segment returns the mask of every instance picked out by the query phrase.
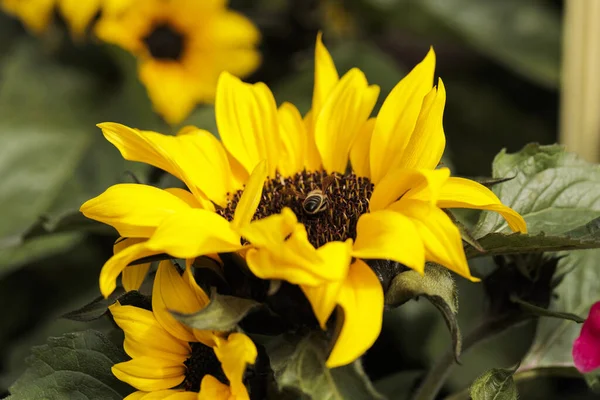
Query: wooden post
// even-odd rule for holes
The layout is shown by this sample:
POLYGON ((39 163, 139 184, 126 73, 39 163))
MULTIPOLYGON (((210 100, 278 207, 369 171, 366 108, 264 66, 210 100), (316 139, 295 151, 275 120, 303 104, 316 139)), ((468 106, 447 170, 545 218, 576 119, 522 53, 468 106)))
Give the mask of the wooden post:
POLYGON ((579 154, 589 161, 594 162, 600 162, 600 0, 565 0, 565 8, 562 59, 562 83, 560 117, 560 142, 566 146, 568 150, 579 154))

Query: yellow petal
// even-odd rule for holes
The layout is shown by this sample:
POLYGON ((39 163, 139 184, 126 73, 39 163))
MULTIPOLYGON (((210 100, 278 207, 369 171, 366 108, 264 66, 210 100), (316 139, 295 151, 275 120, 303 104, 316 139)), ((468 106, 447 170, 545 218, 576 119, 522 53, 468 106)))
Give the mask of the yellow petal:
POLYGON ((512 209, 502 204, 495 194, 483 185, 468 179, 452 177, 442 186, 437 205, 441 208, 464 208, 479 209, 493 211, 500 213, 505 219, 512 230, 516 232, 527 233, 527 228, 526 223, 522 216, 512 209))
POLYGON ((464 253, 461 235, 459 230, 446 213, 441 210, 437 206, 433 206, 426 202, 415 200, 402 200, 391 205, 389 209, 398 211, 411 218, 418 232, 424 243, 427 261, 431 261, 444 266, 462 276, 475 282, 480 280, 471 275, 467 261, 464 253))
POLYGON ((80 210, 86 217, 113 226, 123 237, 148 237, 152 235, 160 223, 167 217, 179 211, 189 209, 189 205, 175 196, 161 189, 146 185, 136 184, 118 184, 112 186, 100 195, 88 201, 81 206, 80 210))
POLYGON ((276 104, 271 92, 264 83, 250 84, 244 83, 227 72, 223 72, 219 79, 215 106, 216 120, 220 136, 224 146, 244 167, 248 173, 252 172, 261 160, 267 160, 267 169, 269 176, 274 176, 278 161, 281 156, 281 145, 279 135, 279 125, 276 104))
POLYGON ((305 128, 307 133, 306 154, 304 162, 304 166, 307 171, 317 171, 321 170, 322 164, 321 157, 317 148, 315 140, 314 117, 313 119, 314 113, 311 109, 305 116, 303 120, 305 128))
POLYGON ((124 400, 197 400, 197 393, 193 392, 186 392, 179 390, 162 390, 158 391, 150 392, 145 392, 141 391, 135 392, 126 397, 124 400))
POLYGON ((149 357, 141 357, 117 364, 112 367, 113 374, 120 380, 129 384, 139 390, 148 391, 154 391, 168 389, 176 386, 185 380, 185 367, 183 364, 166 366, 161 364, 160 360, 149 357))
POLYGON ((369 178, 370 176, 370 160, 369 158, 370 144, 375 122, 375 118, 370 118, 363 126, 359 132, 354 143, 351 148, 350 153, 350 159, 353 171, 356 175, 369 178))
POLYGON ((15 2, 9 1, 4 1, 1 6, 9 13, 16 16, 22 21, 26 28, 36 34, 40 34, 46 31, 52 20, 54 7, 57 0, 46 0, 28 1, 16 0, 15 2))
POLYGON ((273 215, 250 224, 242 230, 242 235, 248 239, 257 249, 250 249, 246 255, 246 260, 251 271, 258 277, 265 279, 281 279, 296 284, 315 286, 319 285, 326 281, 334 281, 343 279, 347 271, 351 249, 351 242, 330 242, 320 248, 316 249, 309 243, 304 225, 295 223, 296 219, 292 211, 286 208, 279 215, 273 215))
POLYGON ((235 210, 232 225, 233 229, 238 229, 250 223, 261 200, 264 186, 268 174, 266 161, 262 161, 257 164, 249 179, 235 210))
POLYGON ((357 260, 350 268, 348 275, 342 286, 338 296, 338 303, 344 311, 343 325, 328 359, 326 365, 329 369, 349 364, 358 358, 374 344, 381 330, 384 305, 384 293, 378 278, 368 265, 361 260, 357 260))
POLYGON ((165 191, 177 197, 181 200, 188 204, 192 208, 205 208, 203 204, 190 192, 187 190, 179 188, 166 188, 165 191))
POLYGON ((328 173, 337 172, 344 174, 347 166, 350 148, 356 136, 363 125, 367 120, 376 102, 379 91, 379 87, 375 85, 369 86, 363 73, 356 68, 351 70, 344 76, 333 90, 315 120, 315 141, 325 169, 328 173))
POLYGON ((357 226, 357 238, 353 250, 353 256, 365 259, 380 259, 396 261, 422 273, 424 269, 425 257, 424 245, 413 222, 407 217, 399 213, 392 211, 383 210, 372 213, 365 214, 360 217, 357 226))
MULTIPOLYGON (((122 284, 126 291, 138 290, 143 282, 152 263, 145 263, 125 268, 122 275, 122 284)), ((113 253, 116 254, 128 247, 145 241, 144 239, 136 238, 119 238, 115 243, 113 247, 113 253)))
POLYGON ((445 145, 445 137, 442 123, 446 97, 445 88, 441 79, 439 79, 438 88, 433 88, 425 98, 414 131, 406 148, 401 156, 398 156, 399 161, 394 161, 393 165, 397 165, 403 168, 417 168, 434 169, 438 164, 444 151, 445 145))
POLYGON ((112 123, 104 123, 97 125, 101 128, 106 139, 118 148, 124 158, 128 160, 143 162, 164 170, 185 182, 188 187, 200 202, 209 209, 202 200, 206 196, 221 206, 226 206, 227 193, 239 189, 234 183, 227 154, 218 140, 208 132, 200 129, 191 130, 187 128, 186 134, 175 136, 164 135, 154 132, 132 129, 120 124, 112 123))
POLYGON ((205 375, 201 382, 200 391, 198 394, 197 400, 246 400, 250 398, 248 396, 244 397, 231 398, 231 391, 229 387, 210 375, 205 375))
POLYGON ((231 227, 230 223, 222 217, 212 212, 200 209, 189 209, 173 215, 163 222, 146 244, 147 248, 158 253, 165 252, 177 258, 193 258, 203 255, 224 252, 232 252, 241 249, 240 236, 231 227))
POLYGON ((122 306, 118 302, 108 307, 111 313, 115 322, 123 331, 125 335, 124 347, 127 354, 134 358, 149 356, 154 356, 161 359, 163 364, 176 365, 182 364, 189 357, 191 350, 188 343, 177 339, 166 331, 154 316, 153 312, 133 306, 122 306))
POLYGON ((257 356, 257 351, 256 347, 250 338, 241 333, 231 333, 227 339, 217 338, 214 350, 218 360, 220 361, 223 371, 230 383, 230 388, 233 398, 238 399, 248 399, 248 393, 243 381, 244 374, 247 364, 254 364, 257 356))
POLYGON ((278 114, 280 123, 280 131, 282 143, 282 155, 278 167, 279 172, 285 177, 293 175, 301 171, 304 167, 306 152, 307 133, 305 124, 297 108, 291 103, 284 102, 278 110, 278 114))
POLYGON ((420 63, 404 78, 394 87, 384 102, 378 114, 373 133, 370 151, 371 181, 377 183, 391 170, 396 168, 394 161, 401 157, 410 139, 416 124, 421 108, 424 97, 429 93, 433 85, 433 79, 435 67, 435 54, 431 48, 424 60, 420 63))
POLYGON ((314 116, 318 116, 322 108, 326 102, 329 96, 339 81, 339 76, 331 56, 327 49, 322 42, 322 34, 320 31, 317 36, 315 51, 315 61, 314 84, 312 106, 312 111, 314 116))
POLYGON ((100 11, 101 0, 89 0, 85 1, 73 0, 59 0, 58 4, 60 11, 68 25, 73 35, 77 38, 82 38, 95 15, 100 11))
POLYGON ((148 249, 146 245, 148 241, 144 241, 129 246, 119 252, 114 254, 104 265, 100 273, 99 282, 100 290, 103 296, 107 297, 113 292, 116 287, 116 279, 131 262, 150 256, 162 253, 159 249, 159 251, 148 249))
POLYGON ((154 283, 152 297, 152 307, 155 317, 165 330, 175 337, 183 341, 190 342, 194 342, 195 338, 191 329, 185 326, 178 321, 171 315, 170 310, 182 313, 189 314, 196 312, 203 308, 204 304, 199 303, 197 298, 192 288, 179 273, 176 267, 169 261, 162 261, 159 265, 154 283))
POLYGON ((314 313, 322 329, 325 329, 327 321, 337 304, 339 293, 343 284, 343 280, 341 280, 336 282, 326 283, 319 286, 310 286, 302 285, 301 288, 306 297, 310 303, 314 313))
POLYGON ((195 79, 194 73, 182 67, 181 63, 171 62, 163 62, 159 60, 148 59, 139 63, 138 71, 140 80, 146 88, 155 110, 159 114, 171 125, 175 125, 181 123, 191 112, 199 99, 198 90, 193 83, 195 79))
POLYGON ((428 200, 434 205, 442 186, 449 178, 450 172, 448 168, 441 168, 436 170, 418 170, 396 169, 387 174, 375 187, 369 202, 369 207, 372 212, 384 209, 389 205, 401 198, 410 198, 417 197, 422 200, 428 200))

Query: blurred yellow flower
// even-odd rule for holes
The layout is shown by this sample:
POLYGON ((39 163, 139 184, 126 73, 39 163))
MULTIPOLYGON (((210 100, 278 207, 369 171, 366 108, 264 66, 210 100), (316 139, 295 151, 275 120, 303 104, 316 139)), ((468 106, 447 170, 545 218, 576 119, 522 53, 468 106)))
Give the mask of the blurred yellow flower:
POLYGON ((49 25, 52 19, 54 8, 56 6, 57 0, 2 0, 1 4, 2 8, 6 13, 14 16, 20 19, 27 28, 35 34, 39 34, 45 31, 49 25))
POLYGON ((365 260, 380 259, 395 261, 422 273, 426 261, 434 261, 473 281, 464 253, 460 232, 442 208, 471 208, 498 211, 514 231, 526 232, 526 224, 520 215, 503 204, 488 188, 469 180, 451 177, 448 168, 437 168, 446 144, 442 123, 446 92, 441 80, 433 87, 435 59, 433 49, 389 94, 376 118, 369 118, 379 93, 379 88, 368 83, 363 73, 355 67, 340 78, 330 55, 318 37, 316 47, 315 81, 311 111, 303 118, 295 106, 286 102, 277 108, 272 93, 265 84, 247 84, 227 73, 221 74, 216 93, 216 118, 221 142, 206 132, 188 126, 175 137, 133 129, 114 123, 99 124, 104 134, 126 159, 151 164, 183 180, 191 192, 140 185, 116 185, 80 207, 85 216, 114 226, 122 237, 139 238, 139 242, 116 254, 104 265, 99 284, 105 297, 114 290, 117 277, 132 261, 154 254, 165 253, 188 260, 206 254, 240 251, 250 269, 259 278, 284 280, 301 286, 323 330, 337 305, 343 310, 340 329, 326 364, 330 367, 346 365, 362 355, 375 341, 381 329, 384 296, 381 284, 365 260))
POLYGON ((126 398, 130 400, 148 398, 157 399, 168 398, 174 400, 180 399, 209 400, 250 400, 243 379, 247 364, 254 364, 258 352, 251 339, 240 333, 229 334, 191 329, 179 323, 167 310, 173 310, 184 313, 193 313, 203 308, 209 301, 205 293, 197 285, 189 273, 180 274, 170 261, 163 261, 159 266, 155 280, 152 298, 152 311, 118 303, 111 306, 110 310, 115 322, 125 333, 124 349, 132 359, 113 366, 112 371, 116 377, 139 390, 126 398), (180 385, 179 389, 171 389, 180 385))
POLYGON ((196 104, 213 102, 219 73, 228 71, 237 76, 246 76, 257 68, 260 62, 260 56, 256 48, 260 38, 259 31, 247 18, 226 8, 226 0, 138 0, 122 12, 103 15, 96 25, 96 34, 101 40, 118 45, 137 56, 139 61, 139 75, 157 112, 170 124, 178 124, 190 113, 196 104))
POLYGON ((4 11, 20 19, 27 28, 32 32, 36 34, 40 34, 46 31, 52 21, 53 13, 57 7, 61 14, 70 30, 73 37, 80 38, 84 36, 88 28, 98 13, 118 8, 119 3, 125 3, 133 0, 87 0, 83 1, 79 0, 1 0, 1 5, 4 11))

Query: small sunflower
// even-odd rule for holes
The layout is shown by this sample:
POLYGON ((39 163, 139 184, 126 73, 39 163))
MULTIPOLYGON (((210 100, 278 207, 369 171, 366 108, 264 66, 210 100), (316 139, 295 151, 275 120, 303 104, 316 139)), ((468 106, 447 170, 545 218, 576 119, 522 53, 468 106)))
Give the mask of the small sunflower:
POLYGON ((392 260, 423 273, 426 260, 436 262, 472 280, 458 229, 442 209, 449 208, 473 208, 499 212, 513 231, 526 232, 524 218, 506 206, 487 188, 470 180, 450 177, 448 168, 437 168, 445 146, 442 120, 446 94, 442 81, 433 87, 435 56, 433 50, 391 91, 376 118, 369 118, 379 93, 379 87, 368 84, 363 72, 353 68, 340 78, 319 35, 316 47, 315 81, 312 110, 303 118, 293 104, 285 103, 278 108, 271 92, 264 84, 246 84, 226 72, 221 75, 216 94, 216 116, 221 143, 206 131, 187 127, 175 137, 133 129, 114 123, 99 124, 106 138, 118 148, 125 159, 152 164, 183 180, 191 192, 130 184, 115 185, 82 206, 81 211, 90 218, 112 225, 123 237, 140 238, 140 242, 116 254, 105 264, 100 277, 100 289, 105 296, 114 290, 118 276, 130 262, 153 254, 166 253, 178 258, 191 259, 208 253, 241 252, 252 272, 259 278, 284 280, 301 287, 323 329, 337 305, 343 312, 343 323, 327 362, 329 368, 344 365, 359 357, 373 344, 380 332, 384 302, 383 288, 366 261, 375 259, 392 260))
POLYGON ((168 398, 174 400, 180 399, 247 400, 249 396, 243 380, 247 364, 254 364, 257 356, 256 347, 248 337, 240 333, 229 334, 191 329, 177 322, 167 310, 174 310, 185 313, 200 311, 208 302, 207 296, 187 272, 182 277, 170 261, 163 261, 159 266, 155 280, 152 298, 152 311, 117 303, 109 308, 117 325, 123 330, 125 335, 124 348, 131 360, 114 365, 112 371, 116 377, 139 390, 126 399, 141 399, 147 395, 151 399, 168 398))
POLYGON ((96 25, 96 34, 101 40, 118 45, 138 57, 140 79, 146 87, 156 110, 171 124, 178 124, 189 114, 197 103, 210 103, 214 101, 215 90, 219 74, 224 70, 238 76, 245 76, 255 70, 260 62, 260 56, 256 49, 260 36, 258 30, 247 18, 226 8, 226 0, 139 0, 122 12, 103 15, 96 25))
POLYGON ((68 26, 74 38, 79 38, 83 37, 94 18, 100 11, 105 12, 109 12, 113 9, 118 8, 118 3, 125 3, 133 0, 87 0, 83 1, 79 0, 1 0, 1 5, 5 12, 20 19, 27 28, 35 34, 41 34, 46 31, 52 22, 54 12, 57 8, 68 26))

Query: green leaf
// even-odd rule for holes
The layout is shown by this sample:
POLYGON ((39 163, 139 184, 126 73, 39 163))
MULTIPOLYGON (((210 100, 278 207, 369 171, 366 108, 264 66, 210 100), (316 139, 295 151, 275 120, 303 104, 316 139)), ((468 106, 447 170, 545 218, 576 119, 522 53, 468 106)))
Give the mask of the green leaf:
POLYGON ((516 400, 518 397, 518 393, 516 385, 514 381, 513 376, 518 367, 518 365, 511 369, 492 369, 488 371, 474 381, 470 389, 470 395, 473 400, 516 400))
POLYGON ((600 394, 600 371, 596 370, 589 373, 585 374, 584 375, 585 380, 589 388, 595 393, 600 394))
MULTIPOLYGON (((496 185, 492 189, 504 204, 518 211, 526 220, 529 233, 533 235, 542 232, 550 236, 556 236, 580 227, 600 216, 600 166, 588 163, 574 154, 565 152, 563 147, 558 145, 544 146, 529 144, 517 153, 507 154, 504 149, 495 158, 493 164, 493 177, 516 176, 512 180, 496 185)), ((491 212, 484 212, 474 231, 474 236, 479 238, 491 232, 510 232, 508 226, 499 214, 491 212)))
POLYGON ((466 258, 472 258, 484 256, 492 256, 504 254, 511 254, 558 251, 575 250, 591 249, 600 247, 600 234, 595 234, 595 237, 577 238, 570 237, 568 233, 561 235, 549 235, 542 232, 536 234, 517 234, 491 233, 479 239, 478 243, 486 251, 482 252, 472 246, 468 246, 465 250, 466 258))
POLYGON ((118 287, 107 299, 102 296, 95 299, 91 302, 78 309, 74 310, 63 315, 62 317, 73 321, 86 322, 92 321, 100 318, 108 313, 108 307, 118 301, 123 305, 133 305, 136 307, 151 310, 151 302, 149 298, 137 291, 133 291, 125 292, 122 287, 118 287))
POLYGON ((424 371, 401 371, 380 379, 374 382, 374 386, 376 390, 388 398, 395 400, 408 400, 410 397, 412 392, 420 378, 424 375, 424 371))
POLYGON ((210 303, 200 311, 192 314, 185 314, 170 310, 171 313, 177 320, 190 327, 202 330, 213 330, 228 331, 234 329, 237 325, 247 314, 261 306, 261 304, 253 300, 231 296, 218 294, 214 288, 211 290, 210 303))
MULTIPOLYGON (((583 318, 588 315, 590 307, 598 298, 600 291, 600 270, 597 263, 600 256, 600 250, 587 250, 568 253, 559 262, 555 277, 564 277, 560 283, 555 289, 555 295, 552 299, 549 307, 549 311, 566 312, 571 313, 583 318)), ((521 366, 521 370, 530 370, 538 368, 565 367, 573 367, 572 352, 573 343, 580 333, 581 326, 569 320, 549 318, 543 318, 539 320, 534 341, 521 366)))
POLYGON ((577 315, 570 313, 555 311, 550 310, 540 307, 534 305, 525 301, 524 301, 513 295, 510 297, 511 301, 517 304, 525 311, 533 315, 561 319, 573 321, 577 323, 582 323, 586 320, 577 315))
POLYGON ((4 216, 0 232, 0 276, 19 266, 48 254, 61 252, 77 243, 81 234, 58 235, 59 232, 79 230, 82 226, 71 225, 75 221, 71 217, 83 202, 123 179, 123 170, 130 169, 115 148, 103 138, 95 124, 106 119, 107 106, 116 103, 112 93, 98 90, 98 77, 92 76, 89 71, 80 70, 43 50, 41 43, 27 38, 16 43, 3 64, 0 90, 0 143, 4 156, 0 162, 0 173, 5 177, 0 197, 4 216))
POLYGON ((366 375, 359 360, 344 367, 329 369, 325 366, 327 351, 327 342, 315 334, 302 339, 298 342, 282 337, 275 338, 265 346, 270 359, 276 382, 280 390, 290 388, 309 396, 314 399, 331 400, 370 400, 383 399, 382 395, 377 392, 366 375))
POLYGON ((110 368, 115 364, 126 360, 126 355, 98 331, 87 330, 83 332, 71 333, 48 339, 48 344, 32 348, 32 355, 28 360, 29 367, 25 372, 9 389, 11 394, 8 398, 12 400, 64 400, 76 398, 81 399, 121 399, 133 390, 129 387, 114 377, 110 368))
POLYGON ((517 0, 487 1, 473 0, 424 0, 417 3, 455 31, 478 50, 537 83, 550 87, 558 87, 560 64, 561 22, 559 13, 552 8, 540 2, 532 2, 517 0))
POLYGON ((425 273, 422 275, 413 270, 406 271, 396 275, 385 295, 385 301, 386 305, 394 307, 400 306, 409 300, 421 296, 426 297, 440 312, 444 318, 451 335, 453 343, 454 355, 458 362, 462 345, 462 338, 456 317, 458 310, 458 295, 455 283, 449 271, 445 268, 439 265, 432 263, 427 263, 425 267, 425 273))

